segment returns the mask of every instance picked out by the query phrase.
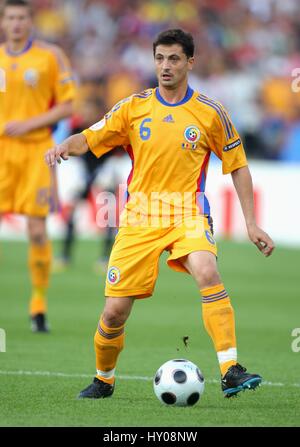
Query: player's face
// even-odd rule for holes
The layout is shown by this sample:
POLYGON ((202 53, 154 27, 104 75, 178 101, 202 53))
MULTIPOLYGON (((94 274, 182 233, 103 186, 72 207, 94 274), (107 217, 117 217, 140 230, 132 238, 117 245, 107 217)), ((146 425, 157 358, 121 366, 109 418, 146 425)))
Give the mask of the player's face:
POLYGON ((183 51, 182 46, 178 44, 168 46, 166 45, 159 45, 156 47, 155 58, 155 63, 156 73, 158 80, 159 84, 166 88, 175 89, 184 82, 186 82, 188 71, 192 70, 194 59, 193 57, 188 58, 183 51))
POLYGON ((8 6, 4 9, 3 16, 1 22, 1 26, 4 32, 5 36, 8 41, 22 41, 28 38, 31 32, 32 26, 32 18, 28 7, 18 6, 8 6))

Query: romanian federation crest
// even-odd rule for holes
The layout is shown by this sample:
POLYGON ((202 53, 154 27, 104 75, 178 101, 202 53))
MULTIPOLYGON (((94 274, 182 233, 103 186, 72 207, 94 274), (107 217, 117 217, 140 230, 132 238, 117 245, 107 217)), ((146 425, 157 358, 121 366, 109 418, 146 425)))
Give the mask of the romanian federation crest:
POLYGON ((197 144, 200 139, 201 135, 201 133, 198 127, 194 125, 190 125, 185 129, 184 134, 185 141, 186 142, 182 143, 182 148, 185 149, 190 149, 194 150, 198 148, 198 144, 197 144))
POLYGON ((194 125, 190 125, 192 126, 189 126, 185 129, 184 134, 185 139, 188 143, 193 144, 197 143, 199 141, 201 134, 200 130, 194 125))
POLYGON ((29 86, 34 87, 37 85, 39 78, 39 74, 37 70, 32 68, 28 69, 24 72, 24 79, 25 83, 29 86))
POLYGON ((107 281, 110 283, 108 284, 114 285, 118 283, 120 279, 120 270, 116 267, 113 266, 109 268, 107 275, 107 281))

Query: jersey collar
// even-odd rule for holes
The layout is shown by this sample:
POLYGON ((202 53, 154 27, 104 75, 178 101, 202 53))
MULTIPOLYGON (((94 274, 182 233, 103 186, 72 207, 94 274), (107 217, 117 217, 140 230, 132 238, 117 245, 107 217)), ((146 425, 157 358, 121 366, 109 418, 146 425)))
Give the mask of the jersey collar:
POLYGON ((29 51, 33 44, 33 38, 29 38, 29 39, 23 49, 17 52, 14 52, 10 50, 9 49, 6 45, 6 53, 10 56, 19 56, 29 51))
POLYGON ((169 103, 163 99, 159 91, 159 90, 158 86, 155 91, 156 95, 156 97, 160 103, 161 102, 163 105, 167 106, 172 107, 181 105, 185 103, 190 100, 194 92, 194 91, 189 85, 186 92, 186 93, 184 97, 180 102, 176 103, 173 104, 169 103))

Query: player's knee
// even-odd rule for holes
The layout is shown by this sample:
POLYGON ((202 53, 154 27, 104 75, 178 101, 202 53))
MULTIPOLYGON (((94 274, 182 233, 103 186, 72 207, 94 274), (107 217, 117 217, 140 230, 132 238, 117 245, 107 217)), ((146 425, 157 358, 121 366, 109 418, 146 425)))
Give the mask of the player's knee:
POLYGON ((45 233, 37 231, 34 231, 29 234, 29 236, 30 242, 35 245, 44 245, 47 241, 47 237, 45 233))
POLYGON ((199 287, 204 288, 212 286, 217 284, 221 282, 220 276, 215 266, 213 265, 206 265, 198 268, 194 271, 194 275, 199 287))
POLYGON ((44 245, 47 241, 46 226, 44 220, 33 219, 29 219, 28 222, 28 234, 30 242, 35 245, 44 245))
POLYGON ((128 313, 124 311, 124 310, 117 307, 114 307, 103 311, 102 318, 103 321, 106 326, 111 327, 117 327, 122 326, 126 322, 128 315, 128 313))

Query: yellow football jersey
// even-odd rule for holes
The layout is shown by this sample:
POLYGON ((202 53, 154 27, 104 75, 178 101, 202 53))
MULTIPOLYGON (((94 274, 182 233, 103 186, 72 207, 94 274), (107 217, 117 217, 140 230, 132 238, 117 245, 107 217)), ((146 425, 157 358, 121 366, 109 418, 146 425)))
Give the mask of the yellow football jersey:
MULTIPOLYGON (((70 70, 70 66, 68 60, 60 48, 44 42, 36 40, 30 40, 22 52, 17 54, 11 53, 4 43, 0 48, 0 64, 1 86, 2 92, 0 96, 0 143, 4 132, 4 127, 7 122, 18 120, 26 120, 44 113, 53 105, 74 99, 75 93, 74 82, 70 70)), ((19 140, 30 141, 40 141, 50 136, 50 128, 44 128, 33 131, 28 134, 18 138, 19 140)))
POLYGON ((83 132, 92 152, 99 157, 117 145, 125 146, 132 161, 132 170, 128 179, 127 221, 131 226, 137 222, 144 225, 154 225, 148 218, 163 217, 170 213, 172 217, 182 215, 186 216, 203 214, 210 215, 209 203, 204 193, 209 160, 212 150, 222 161, 223 173, 227 174, 248 164, 242 142, 224 107, 219 103, 189 88, 183 100, 176 104, 169 104, 160 95, 159 88, 146 90, 139 94, 135 94, 117 103, 103 119, 83 132), (128 221, 130 215, 135 216, 128 221))

